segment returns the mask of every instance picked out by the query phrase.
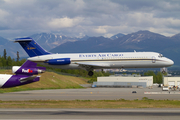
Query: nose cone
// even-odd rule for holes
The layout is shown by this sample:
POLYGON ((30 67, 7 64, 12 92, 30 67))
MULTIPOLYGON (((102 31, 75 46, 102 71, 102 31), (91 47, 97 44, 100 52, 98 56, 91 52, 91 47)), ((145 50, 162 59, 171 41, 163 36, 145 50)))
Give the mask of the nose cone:
POLYGON ((174 63, 171 59, 170 64, 173 65, 174 65, 174 63))
POLYGON ((168 66, 170 66, 174 65, 174 62, 170 59, 167 58, 167 62, 168 66))

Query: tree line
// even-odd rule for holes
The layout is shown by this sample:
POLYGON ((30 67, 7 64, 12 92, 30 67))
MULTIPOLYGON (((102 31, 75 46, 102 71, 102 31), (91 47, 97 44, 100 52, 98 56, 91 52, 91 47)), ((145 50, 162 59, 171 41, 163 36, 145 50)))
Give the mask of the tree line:
POLYGON ((27 60, 25 59, 21 59, 20 61, 19 53, 17 50, 17 58, 12 58, 9 56, 7 56, 6 48, 5 50, 4 48, 3 55, 2 57, 0 54, 0 67, 5 67, 10 66, 8 67, 15 66, 20 66, 27 60))
POLYGON ((157 72, 156 74, 152 71, 148 71, 144 73, 144 76, 153 76, 153 83, 159 83, 159 84, 163 83, 163 75, 167 75, 167 73, 164 73, 164 74, 160 72, 157 72))

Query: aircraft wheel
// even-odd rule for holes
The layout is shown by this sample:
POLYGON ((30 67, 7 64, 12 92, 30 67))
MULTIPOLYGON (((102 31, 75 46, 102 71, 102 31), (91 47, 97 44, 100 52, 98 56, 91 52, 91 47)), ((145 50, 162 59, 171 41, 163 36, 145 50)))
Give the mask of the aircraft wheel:
POLYGON ((162 71, 163 74, 165 74, 165 71, 162 71))
POLYGON ((88 74, 89 76, 93 76, 94 73, 91 71, 89 71, 88 74))

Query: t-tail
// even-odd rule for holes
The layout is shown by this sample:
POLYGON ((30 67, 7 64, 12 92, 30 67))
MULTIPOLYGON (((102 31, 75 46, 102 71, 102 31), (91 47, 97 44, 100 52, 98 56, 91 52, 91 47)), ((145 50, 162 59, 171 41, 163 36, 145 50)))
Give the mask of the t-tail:
POLYGON ((27 53, 30 57, 32 57, 44 55, 50 54, 52 53, 50 53, 45 50, 39 45, 37 45, 39 44, 32 39, 33 38, 27 37, 25 38, 19 38, 15 39, 15 42, 19 42, 19 43, 27 53))

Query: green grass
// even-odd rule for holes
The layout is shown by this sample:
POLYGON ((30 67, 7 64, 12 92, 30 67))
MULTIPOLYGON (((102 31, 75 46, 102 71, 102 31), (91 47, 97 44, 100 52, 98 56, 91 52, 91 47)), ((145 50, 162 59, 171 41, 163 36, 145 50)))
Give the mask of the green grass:
MULTIPOLYGON (((41 75, 40 81, 25 85, 21 86, 14 87, 10 88, 0 88, 0 93, 11 92, 21 91, 30 90, 34 90, 51 89, 63 89, 80 88, 84 88, 78 84, 87 84, 87 81, 89 80, 84 80, 83 78, 70 76, 62 75, 56 74, 58 73, 50 72, 46 72, 42 74, 41 75)), ((0 70, 0 74, 11 74, 11 70, 0 70)))
POLYGON ((64 100, 39 100, 21 101, 0 101, 0 108, 180 108, 180 101, 178 100, 125 100, 122 99, 118 100, 70 100, 72 101, 64 100))

